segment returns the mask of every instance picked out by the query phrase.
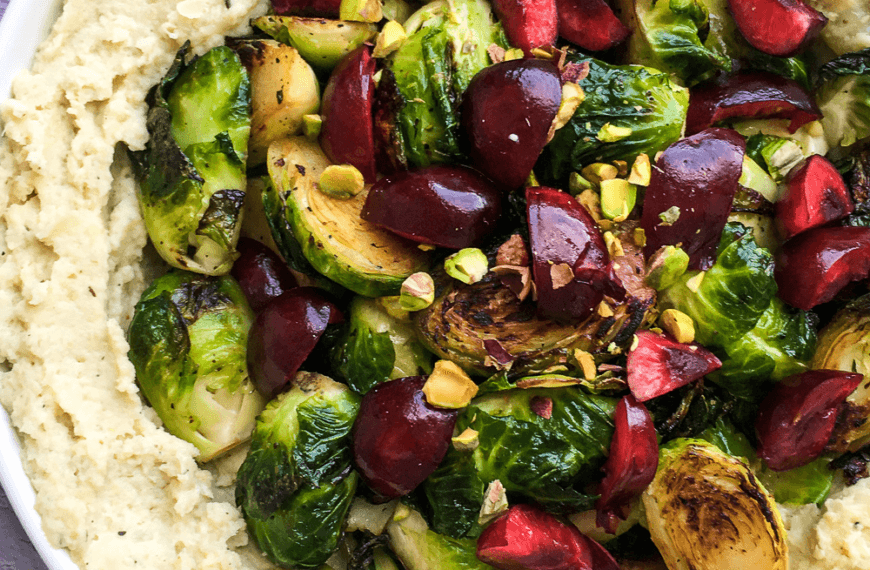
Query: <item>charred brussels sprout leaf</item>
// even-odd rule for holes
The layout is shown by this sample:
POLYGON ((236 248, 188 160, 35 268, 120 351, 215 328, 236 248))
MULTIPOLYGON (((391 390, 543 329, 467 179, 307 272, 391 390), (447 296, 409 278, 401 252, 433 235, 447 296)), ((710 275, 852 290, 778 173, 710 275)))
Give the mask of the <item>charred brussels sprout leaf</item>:
POLYGON ((147 122, 150 139, 145 151, 132 153, 140 184, 138 196, 149 237, 162 258, 174 267, 207 274, 223 274, 228 272, 236 256, 235 248, 240 228, 240 217, 246 184, 245 163, 250 125, 250 90, 247 72, 235 52, 225 47, 214 48, 188 65, 184 62, 187 50, 186 45, 178 54, 172 67, 159 85, 152 91, 147 122))
POLYGON ((344 520, 354 495, 358 478, 352 467, 349 435, 359 407, 359 397, 345 386, 320 375, 302 372, 293 379, 293 388, 268 404, 258 419, 249 454, 237 473, 236 502, 242 511, 251 534, 259 546, 272 562, 287 567, 315 568, 329 557, 337 546, 344 520))
POLYGON ((432 368, 432 357, 416 339, 411 323, 402 321, 389 315, 377 300, 358 297, 351 303, 349 324, 346 332, 335 345, 332 351, 333 366, 337 373, 355 391, 364 394, 377 384, 391 379, 428 374, 432 368))
POLYGON ((593 474, 605 457, 613 431, 612 415, 616 402, 611 398, 588 395, 575 388, 502 391, 476 399, 464 410, 456 424, 459 432, 469 427, 478 432, 479 447, 472 451, 461 451, 451 447, 442 464, 423 485, 432 509, 434 530, 455 537, 478 534, 477 518, 487 485, 498 478, 508 493, 522 494, 553 509, 565 508, 576 511, 589 507, 595 499, 574 489, 573 484, 584 475, 593 474))
POLYGON ((248 439, 254 426, 254 420, 265 403, 248 377, 246 361, 246 346, 253 315, 238 284, 230 276, 212 277, 174 270, 153 282, 137 304, 128 334, 130 346, 129 357, 136 370, 137 379, 143 393, 170 433, 194 444, 200 451, 199 461, 205 462, 248 439))
POLYGON ((828 142, 833 146, 849 146, 860 140, 870 136, 870 48, 857 52, 843 55, 825 64, 819 71, 818 101, 823 115, 822 122, 828 142))
POLYGON ((595 59, 574 60, 589 63, 589 74, 578 83, 587 96, 566 125, 557 131, 553 139, 545 148, 543 173, 558 181, 592 163, 622 160, 632 164, 637 155, 644 153, 653 156, 681 137, 688 106, 688 90, 674 83, 667 74, 652 68, 634 65, 614 66, 595 59), (631 129, 631 135, 613 142, 603 141, 597 137, 606 123, 616 127, 631 129))

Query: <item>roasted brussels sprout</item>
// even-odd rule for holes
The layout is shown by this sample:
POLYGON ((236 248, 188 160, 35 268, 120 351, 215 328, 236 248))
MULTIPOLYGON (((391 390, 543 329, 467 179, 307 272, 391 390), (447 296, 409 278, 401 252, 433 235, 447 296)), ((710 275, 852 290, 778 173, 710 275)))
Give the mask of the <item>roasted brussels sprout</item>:
POLYGON ((360 397, 345 386, 321 375, 301 371, 293 380, 293 387, 270 402, 257 420, 250 451, 238 472, 236 487, 236 500, 254 540, 272 562, 288 568, 314 568, 326 561, 337 547, 346 515, 353 499, 358 478, 352 467, 349 435, 359 407, 360 397))
POLYGON ((746 464, 702 440, 676 439, 661 449, 659 466, 655 479, 643 494, 648 526, 653 539, 670 570, 786 570, 788 566, 788 548, 785 529, 774 500, 756 478, 746 464))
POLYGON ((363 395, 378 383, 391 379, 428 374, 432 368, 432 356, 417 340, 410 322, 393 317, 384 308, 379 300, 357 297, 350 304, 349 323, 346 331, 332 349, 333 368, 350 387, 363 395))
POLYGON ((870 136, 870 48, 857 52, 843 55, 825 64, 819 71, 820 84, 818 98, 823 115, 822 122, 826 137, 831 146, 849 146, 860 140, 870 136))
POLYGON ((137 304, 128 332, 130 348, 128 355, 135 368, 138 382, 143 393, 170 433, 194 444, 200 450, 199 461, 206 462, 249 438, 256 418, 265 404, 249 378, 246 363, 246 348, 248 335, 254 316, 238 284, 229 276, 211 277, 178 270, 173 270, 151 283, 137 304))
POLYGON ((211 275, 226 274, 236 256, 235 247, 239 236, 246 181, 245 165, 250 127, 250 87, 248 74, 236 53, 227 47, 214 48, 188 65, 184 63, 187 51, 186 45, 178 53, 168 73, 150 94, 147 123, 150 139, 144 151, 131 153, 140 183, 138 196, 148 234, 160 256, 173 267, 211 275))
POLYGON ((870 441, 870 388, 867 381, 870 380, 870 295, 865 295, 853 301, 840 310, 829 324, 820 331, 818 345, 810 363, 811 369, 830 369, 863 374, 865 379, 846 400, 842 420, 837 422, 829 448, 837 452, 856 451, 870 441))

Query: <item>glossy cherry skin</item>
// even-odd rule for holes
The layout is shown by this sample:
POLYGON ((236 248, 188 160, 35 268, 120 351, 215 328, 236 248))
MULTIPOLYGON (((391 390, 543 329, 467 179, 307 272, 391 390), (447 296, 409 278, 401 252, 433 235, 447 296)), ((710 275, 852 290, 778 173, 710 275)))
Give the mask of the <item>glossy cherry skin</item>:
POLYGON ((741 34, 755 48, 768 54, 781 57, 789 57, 801 51, 816 38, 828 20, 825 16, 801 0, 728 0, 729 7, 741 34))
POLYGON ((259 312, 273 299, 285 292, 297 286, 296 280, 285 263, 276 252, 254 239, 242 237, 238 242, 237 249, 240 255, 233 265, 231 274, 239 283, 251 307, 255 312, 259 312))
POLYGON ((558 34, 558 25, 556 5, 556 0, 493 0, 493 8, 499 20, 503 25, 510 44, 523 50, 526 55, 530 57, 532 48, 550 46, 554 45, 558 34))
POLYGON ((625 290, 616 276, 603 238, 597 225, 589 213, 569 194, 548 187, 532 187, 526 189, 527 211, 534 283, 536 287, 538 312, 541 316, 561 322, 578 322, 589 316, 606 295, 619 299, 624 298, 625 290), (574 278, 563 284, 558 271, 566 265, 573 271, 574 278))
POLYGON ((786 378, 776 385, 762 402, 756 424, 759 446, 757 451, 771 469, 777 471, 790 470, 809 463, 821 455, 833 432, 839 411, 844 401, 863 382, 863 374, 834 370, 812 370, 786 378))
POLYGON ((364 45, 345 56, 333 70, 323 94, 321 109, 322 123, 319 141, 324 152, 334 164, 352 164, 364 175, 366 182, 373 183, 376 178, 376 165, 372 114, 375 86, 373 78, 376 62, 371 56, 369 47, 364 45))
POLYGON ((484 529, 477 541, 477 556, 479 560, 500 570, 618 570, 618 566, 609 553, 592 540, 584 535, 575 527, 564 523, 556 517, 530 505, 518 503, 484 529))
POLYGON ((314 288, 302 287, 287 291, 267 304, 257 316, 250 332, 247 350, 247 362, 249 373, 257 389, 269 400, 284 390, 295 375, 301 365, 313 350, 329 323, 342 321, 341 312, 314 288))
POLYGON ((610 452, 603 468, 605 475, 598 489, 600 497, 596 502, 597 518, 597 525, 610 534, 615 534, 620 521, 627 518, 631 500, 639 496, 654 478, 658 464, 659 451, 655 428, 651 415, 644 405, 629 394, 618 402, 614 416, 615 430, 610 445, 610 452))
POLYGON ((855 206, 848 189, 840 173, 831 162, 821 155, 812 155, 790 171, 786 179, 786 188, 782 196, 775 206, 777 224, 784 239, 788 239, 806 230, 838 220, 852 213, 855 206))
POLYGON ((604 0, 556 0, 559 19, 559 35, 586 50, 601 51, 609 49, 621 43, 631 34, 631 30, 622 23, 616 16, 608 3, 604 0))
POLYGON ((454 249, 469 247, 476 244, 493 230, 501 214, 502 193, 488 180, 472 169, 461 166, 436 165, 421 169, 396 173, 383 177, 371 187, 361 214, 362 218, 414 241, 454 249))
POLYGON ((547 141, 548 132, 561 104, 561 81, 558 69, 550 62, 534 59, 507 61, 490 66, 475 75, 464 95, 461 111, 461 124, 468 142, 472 165, 494 181, 508 189, 516 189, 524 184, 547 141))
POLYGON ((358 472, 370 488, 385 500, 403 496, 411 492, 430 475, 441 462, 449 447, 459 410, 437 408, 428 404, 422 391, 427 376, 400 378, 376 385, 363 397, 352 433, 354 458, 358 472))
POLYGON ((691 135, 723 121, 734 118, 778 118, 790 120, 789 131, 793 133, 804 124, 821 118, 821 113, 813 97, 796 82, 776 74, 766 72, 752 71, 733 75, 722 81, 711 81, 692 88, 690 94, 690 101, 686 122, 686 134, 691 135))
POLYGON ((808 310, 819 304, 832 300, 841 289, 851 282, 870 276, 870 227, 846 227, 840 226, 815 228, 802 233, 785 243, 776 254, 775 277, 778 287, 778 296, 787 303, 800 309, 808 310))
POLYGON ((658 334, 648 330, 643 330, 636 333, 637 342, 627 355, 626 369, 629 388, 631 392, 638 401, 643 402, 671 391, 692 382, 721 367, 722 363, 715 355, 697 344, 682 344, 667 336, 658 334))
POLYGON ((334 18, 339 18, 341 0, 272 0, 272 4, 275 14, 282 15, 295 15, 334 18))
POLYGON ((746 140, 735 131, 728 129, 712 128, 678 141, 667 148, 656 162, 646 194, 640 225, 648 236, 644 252, 648 258, 662 246, 679 244, 690 257, 690 268, 706 270, 714 264, 720 236, 727 221, 742 169, 746 140), (679 218, 666 225, 660 215, 673 208, 679 208, 679 218))

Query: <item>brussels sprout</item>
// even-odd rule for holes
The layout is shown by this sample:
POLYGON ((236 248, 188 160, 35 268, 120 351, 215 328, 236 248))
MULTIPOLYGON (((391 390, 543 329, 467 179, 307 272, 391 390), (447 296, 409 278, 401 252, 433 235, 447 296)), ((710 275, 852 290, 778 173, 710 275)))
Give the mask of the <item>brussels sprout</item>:
POLYGON ((678 439, 661 448, 659 467, 655 478, 642 496, 651 536, 671 570, 720 570, 729 569, 786 570, 788 566, 788 548, 785 529, 774 500, 745 464, 721 451, 713 445, 701 440, 678 439))
POLYGON ((172 66, 159 85, 151 93, 147 123, 150 139, 144 151, 132 153, 140 184, 138 196, 148 234, 161 257, 173 267, 206 274, 223 274, 229 271, 236 256, 235 247, 239 236, 242 206, 246 187, 245 165, 250 127, 250 89, 248 75, 238 56, 228 47, 214 48, 188 65, 184 62, 188 48, 187 44, 178 53, 172 66))
POLYGON ((822 122, 828 142, 832 147, 841 146, 849 146, 860 140, 870 136, 870 48, 861 51, 843 55, 825 64, 819 71, 820 85, 818 91, 818 102, 823 115, 822 122))
POLYGON ((360 397, 345 386, 319 374, 301 372, 293 379, 293 387, 268 404, 257 420, 250 450, 237 475, 236 500, 254 540, 272 562, 287 567, 314 568, 326 561, 337 547, 346 515, 353 499, 359 477, 351 469, 350 432, 359 408, 360 397))
POLYGON ((160 417, 169 432, 195 445, 200 450, 199 461, 206 462, 248 439, 254 427, 254 420, 266 404, 247 375, 246 350, 248 335, 254 316, 239 286, 231 276, 211 277, 178 270, 173 270, 156 280, 146 289, 136 307, 128 332, 130 348, 128 355, 135 368, 138 382, 144 395, 160 417))
POLYGON ((476 542, 471 539, 456 539, 431 531, 420 513, 401 504, 386 529, 393 550, 406 570, 481 570, 492 569, 492 567, 478 560, 476 556, 476 542))
POLYGON ((870 380, 870 295, 864 295, 848 304, 837 313, 831 322, 820 331, 818 345, 810 363, 810 369, 828 369, 859 373, 864 375, 865 381, 848 397, 844 406, 842 421, 837 422, 829 447, 836 452, 855 451, 870 442, 870 383, 865 380, 870 380))
POLYGON ((543 159, 545 167, 538 174, 546 174, 553 179, 560 180, 592 163, 622 160, 631 164, 640 153, 653 156, 681 137, 688 106, 688 90, 675 84, 667 74, 652 68, 634 65, 614 66, 595 59, 579 59, 568 57, 576 63, 589 63, 589 74, 578 83, 586 95, 585 100, 579 105, 572 118, 554 137, 545 149, 543 159), (631 128, 631 135, 615 142, 604 142, 596 137, 606 123, 619 127, 631 128))
POLYGON ((476 399, 461 414, 455 427, 459 433, 468 428, 477 431, 479 444, 472 452, 450 449, 441 465, 424 483, 424 490, 433 511, 433 529, 453 537, 478 534, 477 521, 486 486, 497 478, 508 493, 523 494, 542 504, 577 510, 590 507, 595 499, 575 490, 571 485, 584 475, 598 476, 596 472, 608 452, 613 430, 612 416, 617 402, 612 398, 588 395, 577 388, 544 388, 495 392, 476 399))
MULTIPOLYGON (((373 297, 398 294, 403 281, 413 273, 426 270, 429 256, 414 243, 366 222, 360 216, 368 192, 364 191, 349 199, 332 198, 317 189, 317 181, 330 162, 316 142, 300 136, 277 141, 270 147, 267 162, 271 179, 264 192, 263 203, 274 237, 286 259, 291 259, 302 272, 311 274, 311 268, 338 284, 358 294, 373 297)), ((318 283, 335 290, 335 285, 329 285, 325 278, 318 283)))
POLYGON ((334 370, 355 391, 364 394, 378 383, 393 379, 428 374, 432 368, 432 357, 417 340, 410 322, 400 320, 390 315, 377 300, 357 296, 350 305, 348 327, 346 332, 333 348, 331 356, 334 370))

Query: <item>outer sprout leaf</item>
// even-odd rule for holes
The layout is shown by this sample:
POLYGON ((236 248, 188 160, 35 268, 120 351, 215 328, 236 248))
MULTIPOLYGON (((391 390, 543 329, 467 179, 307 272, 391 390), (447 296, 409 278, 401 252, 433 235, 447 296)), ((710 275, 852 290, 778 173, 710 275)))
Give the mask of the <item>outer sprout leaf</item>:
POLYGON ((818 94, 819 105, 823 115, 822 122, 828 142, 832 145, 849 146, 860 140, 870 136, 870 47, 861 51, 843 55, 825 64, 819 71, 820 84, 818 94))

